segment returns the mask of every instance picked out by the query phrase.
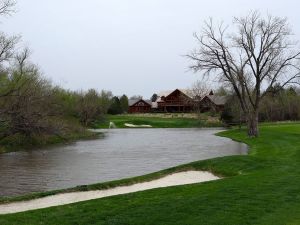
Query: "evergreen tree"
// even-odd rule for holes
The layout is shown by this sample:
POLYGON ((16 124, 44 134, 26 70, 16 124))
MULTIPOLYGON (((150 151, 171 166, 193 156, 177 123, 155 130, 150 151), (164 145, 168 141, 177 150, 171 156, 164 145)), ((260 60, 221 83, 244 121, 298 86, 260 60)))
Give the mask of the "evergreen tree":
POLYGON ((109 108, 108 110, 108 114, 117 115, 115 114, 120 114, 122 113, 122 109, 120 101, 118 97, 116 96, 115 95, 112 99, 112 103, 109 108))
POLYGON ((122 110, 123 113, 127 113, 128 111, 129 106, 128 99, 128 98, 125 94, 121 96, 120 101, 121 106, 122 110))
POLYGON ((156 101, 158 97, 159 96, 155 93, 154 93, 151 98, 152 103, 153 102, 157 102, 156 101))

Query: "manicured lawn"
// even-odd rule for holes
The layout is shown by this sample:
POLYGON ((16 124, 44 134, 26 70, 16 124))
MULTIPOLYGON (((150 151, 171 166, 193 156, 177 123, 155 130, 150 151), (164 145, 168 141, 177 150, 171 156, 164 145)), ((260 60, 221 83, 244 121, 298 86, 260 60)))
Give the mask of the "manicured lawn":
POLYGON ((182 117, 181 114, 173 114, 169 117, 149 117, 146 115, 137 115, 116 115, 115 116, 111 115, 107 116, 106 120, 95 124, 95 128, 108 128, 110 122, 113 122, 117 128, 126 128, 125 123, 137 125, 150 125, 154 128, 187 128, 208 127, 221 127, 222 123, 217 119, 219 118, 214 118, 214 120, 209 120, 207 116, 203 115, 201 119, 191 118, 182 117))
POLYGON ((300 124, 283 124, 279 125, 264 125, 261 129, 261 136, 256 139, 246 138, 245 131, 231 130, 219 134, 246 143, 251 147, 250 155, 246 156, 231 156, 196 162, 167 170, 156 174, 155 176, 179 170, 195 169, 202 170, 208 170, 227 177, 221 180, 197 184, 158 189, 78 203, 69 205, 9 215, 0 216, 0 225, 27 224, 116 224, 120 225, 143 224, 183 225, 190 224, 242 225, 247 224, 251 225, 256 224, 296 225, 300 223, 300 124))

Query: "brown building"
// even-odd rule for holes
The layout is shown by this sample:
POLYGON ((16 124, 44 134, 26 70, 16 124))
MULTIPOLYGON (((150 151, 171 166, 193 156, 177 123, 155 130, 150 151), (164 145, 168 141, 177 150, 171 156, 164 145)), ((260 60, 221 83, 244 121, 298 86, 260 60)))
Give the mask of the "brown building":
POLYGON ((134 100, 129 100, 129 108, 128 112, 131 113, 147 113, 151 112, 152 105, 150 100, 136 99, 134 100))
POLYGON ((163 92, 159 94, 159 96, 158 100, 154 103, 153 104, 153 108, 156 108, 156 111, 165 112, 190 112, 193 110, 194 106, 194 100, 192 96, 185 90, 175 89, 177 90, 167 92, 163 92))
POLYGON ((226 96, 219 96, 211 94, 210 94, 206 96, 202 98, 202 99, 200 102, 200 111, 203 112, 211 111, 220 112, 224 110, 224 107, 227 100, 226 96))
POLYGON ((129 113, 143 113, 158 112, 181 113, 186 113, 200 110, 200 112, 205 112, 210 111, 221 112, 224 108, 226 101, 226 96, 219 96, 215 95, 212 91, 207 95, 202 98, 199 96, 193 96, 189 90, 181 89, 176 89, 172 91, 166 91, 159 93, 156 101, 152 102, 149 100, 138 99, 134 100, 129 100, 129 113))

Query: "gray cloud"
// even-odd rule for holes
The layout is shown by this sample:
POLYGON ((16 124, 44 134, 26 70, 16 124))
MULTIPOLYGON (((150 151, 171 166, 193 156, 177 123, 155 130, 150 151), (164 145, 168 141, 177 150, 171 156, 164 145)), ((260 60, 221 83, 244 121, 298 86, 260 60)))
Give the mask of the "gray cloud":
POLYGON ((187 60, 181 56, 196 46, 192 35, 194 31, 199 31, 205 19, 209 17, 230 22, 233 16, 243 15, 252 10, 259 10, 263 13, 288 17, 298 40, 300 31, 298 11, 300 4, 297 0, 275 1, 268 0, 264 1, 254 0, 250 1, 232 0, 213 0, 209 1, 191 0, 90 0, 83 1, 72 0, 18 0, 18 13, 3 20, 0 26, 2 30, 8 33, 21 33, 24 41, 33 51, 33 61, 39 64, 44 71, 45 75, 61 86, 75 90, 92 88, 112 90, 117 96, 123 93, 130 95, 139 94, 150 97, 152 93, 161 90, 179 87, 184 88, 190 85, 198 76, 187 70, 188 64, 187 60))

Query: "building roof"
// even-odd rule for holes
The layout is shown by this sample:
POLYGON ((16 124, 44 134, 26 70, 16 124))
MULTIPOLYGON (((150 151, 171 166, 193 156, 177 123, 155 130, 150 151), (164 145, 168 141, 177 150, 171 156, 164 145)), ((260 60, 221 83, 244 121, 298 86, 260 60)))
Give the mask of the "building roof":
POLYGON ((171 94, 175 91, 178 90, 188 97, 193 99, 196 96, 193 96, 192 91, 188 89, 177 89, 173 90, 163 91, 159 92, 158 97, 155 103, 152 103, 152 107, 155 108, 157 107, 157 102, 165 102, 162 99, 162 97, 166 97, 171 94))
POLYGON ((136 99, 129 99, 128 101, 128 105, 131 106, 135 105, 137 102, 141 101, 141 100, 145 102, 151 106, 152 106, 152 104, 151 100, 136 99))
POLYGON ((215 105, 225 105, 226 101, 227 101, 227 97, 226 96, 210 95, 205 96, 210 99, 215 105))
POLYGON ((192 98, 194 97, 191 90, 187 89, 173 89, 175 90, 170 90, 162 91, 158 93, 158 97, 162 97, 162 96, 166 97, 175 91, 178 90, 189 97, 192 98))

